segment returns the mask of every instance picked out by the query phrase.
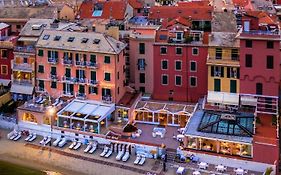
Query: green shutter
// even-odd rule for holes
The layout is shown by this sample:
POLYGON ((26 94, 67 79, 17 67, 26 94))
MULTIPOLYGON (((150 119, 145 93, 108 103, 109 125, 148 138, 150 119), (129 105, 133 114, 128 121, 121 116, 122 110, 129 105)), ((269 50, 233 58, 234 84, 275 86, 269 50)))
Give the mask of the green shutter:
POLYGON ((44 55, 44 51, 40 49, 38 51, 38 56, 43 56, 44 55))
POLYGON ((237 93, 237 81, 235 80, 230 80, 230 92, 233 93, 237 93))
POLYGON ((216 91, 220 92, 221 90, 221 80, 219 79, 214 79, 214 91, 216 91))

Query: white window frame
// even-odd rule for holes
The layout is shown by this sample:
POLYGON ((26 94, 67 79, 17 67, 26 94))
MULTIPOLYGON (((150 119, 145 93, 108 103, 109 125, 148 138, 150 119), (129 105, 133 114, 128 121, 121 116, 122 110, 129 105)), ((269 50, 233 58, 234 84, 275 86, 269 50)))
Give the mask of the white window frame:
POLYGON ((183 53, 183 48, 181 47, 175 47, 175 51, 176 55, 182 55, 183 53), (181 54, 178 54, 177 51, 178 48, 182 49, 181 50, 181 54))
POLYGON ((1 59, 8 59, 8 50, 6 49, 1 49, 1 59), (2 57, 4 51, 6 51, 7 54, 6 57, 2 57))
POLYGON ((175 75, 175 86, 182 86, 182 76, 180 75, 175 75), (180 85, 177 85, 176 82, 176 77, 181 77, 181 80, 180 85))
POLYGON ((197 76, 190 76, 189 79, 189 86, 192 87, 197 87, 198 83, 198 81, 196 80, 198 80, 197 76), (196 85, 195 86, 191 85, 191 78, 195 78, 196 81, 196 85))
POLYGON ((182 65, 182 60, 175 60, 175 71, 182 71, 182 67, 183 63, 182 65), (178 62, 181 62, 181 69, 178 70, 176 67, 176 63, 178 62))
POLYGON ((169 68, 169 60, 167 59, 162 59, 161 62, 161 70, 168 70, 169 68), (163 69, 162 64, 163 61, 167 61, 167 69, 163 69))
POLYGON ((160 55, 167 55, 168 50, 166 46, 160 46, 160 55), (161 53, 161 49, 164 48, 166 49, 166 53, 161 53))
POLYGON ((192 55, 194 56, 198 56, 199 54, 199 48, 197 47, 192 47, 192 55), (193 50, 196 49, 197 49, 197 54, 194 54, 193 50))
POLYGON ((167 74, 162 74, 161 77, 161 85, 166 86, 169 84, 169 75, 167 74), (167 76, 167 84, 163 84, 163 76, 167 76))
POLYGON ((189 68, 190 72, 197 72, 197 61, 191 60, 190 63, 190 70, 189 68), (194 62, 195 63, 195 67, 196 69, 195 70, 191 70, 191 63, 194 62))

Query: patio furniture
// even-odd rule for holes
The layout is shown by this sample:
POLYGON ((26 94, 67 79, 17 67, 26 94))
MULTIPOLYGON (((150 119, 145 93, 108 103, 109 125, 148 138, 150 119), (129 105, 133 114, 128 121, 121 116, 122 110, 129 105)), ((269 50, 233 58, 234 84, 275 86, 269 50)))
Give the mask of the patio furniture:
POLYGON ((82 144, 79 140, 76 145, 75 145, 73 149, 76 150, 80 148, 82 144))
POLYGON ((226 171, 226 167, 225 167, 222 165, 218 165, 215 167, 217 171, 222 172, 226 171))
POLYGON ((129 159, 130 156, 129 151, 126 151, 126 152, 122 158, 122 161, 125 162, 129 159))
POLYGON ((207 169, 208 165, 206 162, 201 162, 198 164, 200 169, 207 169))
POLYGON ((143 154, 141 157, 141 159, 138 164, 141 165, 143 165, 145 162, 146 158, 143 154))
POLYGON ((177 141, 182 142, 183 142, 183 140, 185 136, 181 134, 177 135, 177 141))
POLYGON ((109 150, 110 149, 106 146, 105 145, 103 152, 99 155, 102 157, 104 157, 109 150))
POLYGON ((91 155, 97 148, 97 143, 93 143, 92 146, 91 150, 89 152, 91 155))
POLYGON ((181 175, 183 175, 185 172, 185 168, 183 167, 179 167, 176 172, 176 174, 181 175))
POLYGON ((108 158, 108 157, 112 155, 113 151, 113 146, 115 145, 111 144, 111 146, 109 150, 105 155, 104 157, 108 158))
POLYGON ((92 145, 93 144, 89 143, 86 148, 85 150, 84 148, 84 153, 87 153, 92 147, 92 145))
POLYGON ((183 134, 185 130, 185 128, 180 128, 176 130, 181 134, 183 134))
POLYGON ((237 174, 235 175, 244 175, 245 171, 241 168, 238 168, 233 171, 237 174))
POLYGON ((202 174, 198 171, 195 171, 194 170, 193 175, 199 175, 202 174))
POLYGON ((61 136, 60 136, 53 142, 53 146, 57 146, 58 144, 61 140, 61 136))
POLYGON ((63 138, 58 144, 59 147, 61 148, 65 145, 67 141, 66 138, 63 138))
POLYGON ((36 133, 34 133, 33 132, 32 137, 27 141, 30 142, 34 141, 37 137, 36 133))
POLYGON ((134 162, 135 165, 137 165, 141 159, 141 155, 138 154, 135 161, 134 162))
MULTIPOLYGON (((25 138, 25 141, 27 141, 34 135, 30 134, 25 138)), ((41 145, 41 142, 40 143, 41 145)))
POLYGON ((166 134, 166 129, 165 128, 155 127, 153 129, 152 135, 153 137, 160 136, 162 138, 164 138, 165 132, 166 134))
POLYGON ((19 134, 12 140, 16 141, 20 139, 21 137, 21 133, 17 133, 19 134))
POLYGON ((71 145, 70 144, 69 149, 73 149, 74 147, 77 143, 76 141, 73 141, 71 145))

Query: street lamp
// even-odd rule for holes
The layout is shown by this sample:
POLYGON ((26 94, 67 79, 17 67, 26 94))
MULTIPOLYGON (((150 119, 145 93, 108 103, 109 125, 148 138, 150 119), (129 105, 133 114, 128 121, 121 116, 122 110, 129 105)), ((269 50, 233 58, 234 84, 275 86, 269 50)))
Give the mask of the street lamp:
MULTIPOLYGON (((50 120, 51 133, 51 137, 52 139, 53 125, 53 116, 54 116, 56 112, 56 108, 51 106, 49 106, 46 112, 47 116, 49 116, 50 120)), ((50 145, 51 147, 51 143, 50 141, 50 145)))

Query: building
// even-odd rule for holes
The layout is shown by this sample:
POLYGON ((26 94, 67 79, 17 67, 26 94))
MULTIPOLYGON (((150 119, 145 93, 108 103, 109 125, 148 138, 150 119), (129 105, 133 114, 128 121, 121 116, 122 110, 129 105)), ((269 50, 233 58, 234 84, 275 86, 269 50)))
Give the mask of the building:
POLYGON ((0 23, 0 66, 0 84, 3 84, 4 86, 8 86, 10 85, 11 75, 11 62, 13 59, 14 58, 13 53, 13 48, 16 41, 17 37, 13 36, 11 36, 11 29, 9 25, 5 23, 0 23))
POLYGON ((133 88, 141 92, 152 94, 153 92, 154 75, 153 52, 153 45, 155 41, 156 31, 159 27, 160 26, 148 26, 146 27, 141 27, 131 28, 132 30, 132 34, 131 32, 129 40, 130 52, 129 60, 130 66, 130 85, 131 83, 133 88))
POLYGON ((99 33, 87 32, 88 33, 80 32, 58 31, 50 30, 44 30, 36 45, 36 81, 36 92, 46 92, 54 97, 59 97, 63 96, 102 101, 109 103, 117 103, 122 97, 126 91, 124 87, 125 75, 124 69, 125 61, 123 51, 126 46, 125 44, 103 34, 99 33))

